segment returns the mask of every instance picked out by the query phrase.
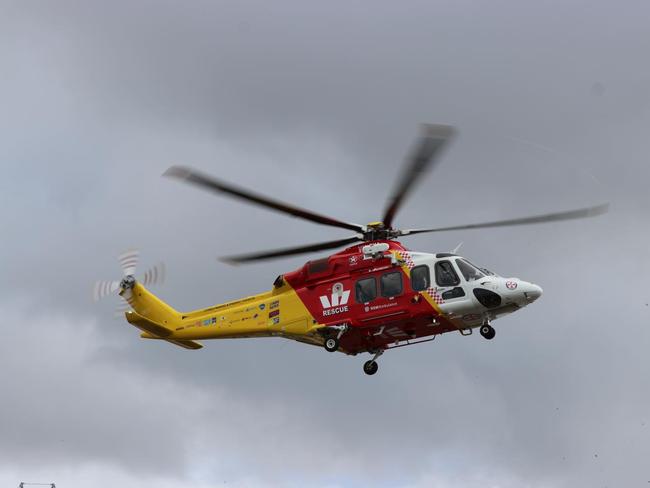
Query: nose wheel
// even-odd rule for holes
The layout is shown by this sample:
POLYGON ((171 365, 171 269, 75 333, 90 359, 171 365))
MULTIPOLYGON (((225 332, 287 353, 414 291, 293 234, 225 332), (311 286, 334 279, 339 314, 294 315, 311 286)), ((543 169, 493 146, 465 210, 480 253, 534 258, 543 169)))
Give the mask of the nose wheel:
POLYGON ((365 374, 369 375, 373 375, 378 372, 378 367, 377 358, 383 354, 384 350, 380 350, 375 352, 374 357, 370 360, 366 361, 363 366, 363 370, 365 374))
POLYGON ((496 333, 495 329, 490 325, 489 324, 485 324, 480 327, 480 334, 486 339, 490 340, 494 338, 496 333))

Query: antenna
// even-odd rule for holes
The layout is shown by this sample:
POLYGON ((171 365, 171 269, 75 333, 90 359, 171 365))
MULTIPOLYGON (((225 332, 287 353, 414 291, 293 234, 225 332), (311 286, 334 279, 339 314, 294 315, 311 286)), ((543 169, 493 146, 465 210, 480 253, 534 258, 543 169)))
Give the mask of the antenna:
POLYGON ((451 254, 457 254, 460 249, 462 246, 464 242, 460 242, 451 252, 451 254))

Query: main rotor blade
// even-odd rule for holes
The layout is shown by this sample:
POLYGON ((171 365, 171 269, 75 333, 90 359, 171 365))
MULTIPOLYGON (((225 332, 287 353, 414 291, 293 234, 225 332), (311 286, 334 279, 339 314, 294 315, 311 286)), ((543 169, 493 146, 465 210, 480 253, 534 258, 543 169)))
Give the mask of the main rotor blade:
POLYGON ((357 232, 363 233, 365 230, 363 226, 357 224, 344 222, 325 216, 276 200, 271 199, 236 186, 221 181, 190 168, 177 166, 172 166, 162 175, 183 180, 196 185, 205 189, 227 194, 246 201, 252 203, 279 211, 280 212, 321 224, 330 226, 343 228, 357 232))
POLYGON ((449 140, 453 137, 455 130, 453 127, 444 125, 423 124, 421 128, 422 134, 416 142, 406 161, 401 178, 393 193, 389 199, 388 204, 383 217, 383 223, 387 228, 391 228, 394 217, 401 206, 404 200, 413 187, 416 182, 434 162, 436 158, 449 140))
POLYGON ((239 264, 282 257, 330 249, 336 248, 364 240, 360 237, 357 236, 338 240, 291 248, 287 248, 257 253, 224 257, 220 258, 221 261, 231 264, 239 264))
POLYGON ((606 213, 609 208, 609 203, 596 206, 568 211, 534 216, 521 218, 482 223, 429 229, 413 229, 401 231, 401 235, 410 235, 422 233, 439 232, 457 230, 476 229, 494 227, 513 226, 531 224, 535 224, 558 221, 578 219, 597 216, 606 213))

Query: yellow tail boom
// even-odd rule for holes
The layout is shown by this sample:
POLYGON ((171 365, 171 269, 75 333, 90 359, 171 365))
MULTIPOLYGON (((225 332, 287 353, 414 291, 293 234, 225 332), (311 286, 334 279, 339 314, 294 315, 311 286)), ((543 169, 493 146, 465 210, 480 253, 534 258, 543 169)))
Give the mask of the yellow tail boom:
POLYGON ((323 327, 313 318, 291 286, 285 283, 265 293, 191 312, 179 312, 147 290, 142 284, 134 280, 124 286, 119 294, 131 305, 132 311, 126 312, 127 321, 142 331, 141 338, 163 340, 188 349, 198 349, 203 346, 196 339, 210 339, 281 336, 315 344, 322 343, 322 335, 317 332, 323 327))

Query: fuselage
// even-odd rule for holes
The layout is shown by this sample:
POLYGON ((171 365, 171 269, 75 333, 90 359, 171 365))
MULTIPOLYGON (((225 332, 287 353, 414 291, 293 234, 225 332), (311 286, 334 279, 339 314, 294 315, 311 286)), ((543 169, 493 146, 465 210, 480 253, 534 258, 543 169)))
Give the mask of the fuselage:
MULTIPOLYGON (((325 338, 343 330, 340 335, 340 349, 349 354, 380 350, 454 331, 468 333, 474 328, 520 309, 542 296, 540 286, 515 278, 504 278, 474 265, 466 259, 456 254, 411 252, 395 241, 379 241, 350 247, 329 257, 308 262, 300 268, 279 277, 270 291, 236 301, 186 313, 161 313, 160 317, 153 317, 143 309, 153 310, 156 306, 138 302, 146 290, 138 284, 131 302, 135 311, 159 324, 165 318, 163 326, 171 330, 165 340, 191 341, 205 339, 280 336, 322 346, 325 338)), ((142 337, 162 338, 146 331, 142 337)))

